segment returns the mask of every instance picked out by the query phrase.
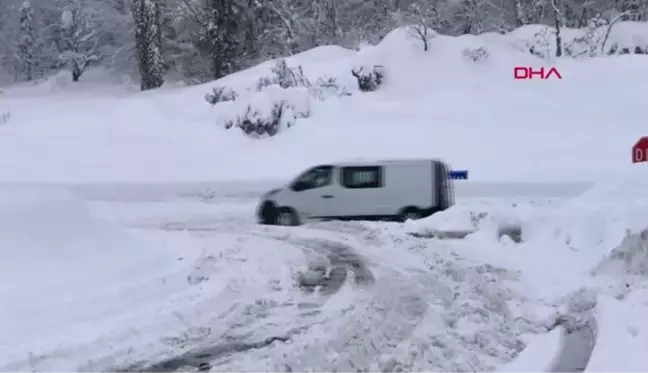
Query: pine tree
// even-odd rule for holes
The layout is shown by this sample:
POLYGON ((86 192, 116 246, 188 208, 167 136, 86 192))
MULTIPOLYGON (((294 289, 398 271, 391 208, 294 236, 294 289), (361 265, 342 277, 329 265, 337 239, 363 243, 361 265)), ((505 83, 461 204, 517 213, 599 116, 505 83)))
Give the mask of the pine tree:
POLYGON ((27 81, 33 80, 34 58, 35 37, 34 30, 34 11, 29 0, 24 0, 19 11, 20 15, 20 31, 17 52, 21 67, 22 72, 24 73, 27 81))
POLYGON ((165 69, 162 54, 161 11, 161 7, 160 0, 134 0, 132 4, 132 11, 135 24, 135 43, 137 60, 141 77, 141 91, 158 88, 163 85, 165 69))
POLYGON ((205 6, 207 17, 206 22, 200 31, 198 45, 200 50, 210 57, 211 62, 212 78, 217 79, 234 72, 238 70, 241 62, 240 57, 242 50, 242 36, 245 32, 244 27, 244 19, 245 13, 239 6, 235 0, 208 0, 205 6))

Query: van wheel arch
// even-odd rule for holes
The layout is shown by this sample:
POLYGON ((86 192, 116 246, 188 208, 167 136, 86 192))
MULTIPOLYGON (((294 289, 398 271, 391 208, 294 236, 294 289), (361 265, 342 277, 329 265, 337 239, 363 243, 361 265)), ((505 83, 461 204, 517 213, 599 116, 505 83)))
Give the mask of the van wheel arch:
POLYGON ((278 208, 276 213, 275 222, 277 225, 292 226, 296 226, 301 225, 299 217, 295 209, 290 207, 284 206, 278 208), (289 223, 287 225, 284 219, 288 219, 289 223))
POLYGON ((399 211, 398 218, 399 221, 404 222, 408 220, 416 220, 420 219, 424 217, 424 213, 423 209, 420 208, 415 206, 408 206, 404 207, 399 211))

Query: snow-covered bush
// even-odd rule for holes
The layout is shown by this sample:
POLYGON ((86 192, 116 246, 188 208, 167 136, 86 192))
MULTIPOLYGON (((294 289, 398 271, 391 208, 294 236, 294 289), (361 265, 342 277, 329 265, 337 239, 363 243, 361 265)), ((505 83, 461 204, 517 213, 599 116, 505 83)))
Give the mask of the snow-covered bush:
POLYGON ((340 97, 351 96, 351 94, 345 86, 341 86, 337 83, 337 79, 333 77, 320 77, 315 84, 312 85, 309 90, 312 95, 318 99, 323 101, 330 97, 340 97))
POLYGON ((247 135, 256 138, 275 135, 283 130, 292 127, 298 119, 310 117, 310 98, 308 89, 301 87, 283 89, 278 86, 271 86, 261 92, 257 92, 248 99, 220 103, 216 106, 219 110, 219 122, 227 129, 238 127, 247 135))
POLYGON ((263 76, 258 79, 256 86, 256 91, 261 91, 266 88, 277 84, 277 82, 274 78, 274 77, 267 76, 263 76))
POLYGON ((608 52, 608 55, 612 55, 616 54, 623 55, 634 53, 632 54, 648 54, 648 44, 644 47, 636 46, 632 50, 632 52, 630 47, 627 47, 619 48, 618 45, 617 43, 613 44, 608 52))
POLYGON ((304 75, 303 70, 301 66, 293 67, 289 67, 284 59, 279 59, 271 69, 272 75, 259 78, 256 89, 260 91, 267 87, 274 85, 278 85, 282 88, 303 87, 308 87, 311 85, 308 79, 304 75))
POLYGON ((489 56, 489 53, 485 47, 481 47, 477 48, 467 48, 462 51, 462 55, 466 58, 467 58, 474 62, 481 62, 487 60, 489 56))
POLYGON ((385 70, 384 66, 379 65, 375 65, 370 68, 363 66, 352 69, 352 74, 357 80, 359 89, 363 92, 371 92, 377 90, 382 84, 384 80, 385 76, 385 70))
POLYGON ((271 69, 272 75, 260 77, 257 82, 256 87, 256 91, 260 92, 269 87, 276 86, 284 89, 300 87, 307 88, 311 95, 318 99, 323 101, 330 97, 337 97, 350 96, 351 94, 345 86, 340 86, 337 82, 337 78, 333 77, 320 77, 315 83, 311 83, 305 76, 301 66, 293 67, 289 67, 284 59, 279 59, 271 69))
MULTIPOLYGON (((595 17, 583 28, 579 29, 561 28, 558 36, 555 27, 543 26, 534 29, 535 33, 530 38, 525 33, 518 33, 526 51, 537 57, 550 61, 558 55, 559 49, 564 56, 575 58, 590 58, 608 55, 623 54, 646 54, 648 50, 648 40, 646 36, 646 24, 620 21, 618 17, 611 20, 600 17, 595 17), (560 46, 556 45, 559 41, 560 46)), ((515 29, 514 33, 519 31, 515 29)))
POLYGON ((603 261, 595 271, 595 273, 603 273, 620 275, 623 274, 644 276, 648 277, 648 228, 638 232, 627 232, 625 237, 621 243, 611 253, 608 258, 603 261))
POLYGON ((244 115, 234 120, 228 122, 224 125, 228 129, 234 126, 238 127, 246 134, 256 137, 260 137, 264 135, 275 136, 280 130, 288 128, 295 124, 297 118, 294 111, 294 106, 284 100, 273 102, 269 115, 259 111, 249 104, 244 115))
POLYGON ((320 77, 314 85, 305 76, 301 66, 293 67, 288 67, 285 60, 281 59, 271 69, 272 75, 260 77, 257 81, 256 90, 249 90, 242 96, 227 87, 215 87, 212 93, 206 95, 204 99, 218 109, 219 124, 228 129, 235 127, 239 128, 246 134, 252 137, 258 138, 266 136, 273 136, 285 129, 292 127, 298 119, 310 117, 310 100, 311 96, 321 101, 333 96, 339 97, 351 95, 345 87, 338 84, 335 77, 320 77))
POLYGON ((212 92, 205 95, 205 100, 212 105, 222 102, 235 101, 238 97, 238 93, 234 90, 228 87, 222 86, 218 86, 213 88, 212 92))
POLYGON ((277 84, 283 88, 300 87, 306 87, 310 86, 310 82, 304 76, 303 70, 301 66, 298 66, 294 68, 289 67, 284 59, 280 59, 271 70, 275 76, 277 80, 277 84))
POLYGON ((555 55, 555 45, 554 47, 556 33, 554 29, 550 28, 547 26, 543 26, 543 28, 538 32, 534 34, 534 39, 530 42, 529 47, 529 52, 533 55, 540 58, 547 60, 551 60, 555 55))
POLYGON ((600 17, 596 17, 590 21, 582 36, 577 37, 570 41, 565 47, 565 54, 572 57, 594 57, 599 55, 603 52, 604 42, 608 28, 608 21, 600 17))

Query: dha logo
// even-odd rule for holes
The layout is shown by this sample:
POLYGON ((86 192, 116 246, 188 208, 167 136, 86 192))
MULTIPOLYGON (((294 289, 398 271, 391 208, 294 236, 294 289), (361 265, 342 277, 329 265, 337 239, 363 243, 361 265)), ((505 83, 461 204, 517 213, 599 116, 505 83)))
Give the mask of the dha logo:
POLYGON ((554 67, 549 68, 548 70, 543 67, 537 70, 535 70, 531 67, 516 66, 514 69, 514 80, 530 80, 538 78, 542 80, 546 80, 551 78, 556 79, 562 79, 561 73, 554 67))

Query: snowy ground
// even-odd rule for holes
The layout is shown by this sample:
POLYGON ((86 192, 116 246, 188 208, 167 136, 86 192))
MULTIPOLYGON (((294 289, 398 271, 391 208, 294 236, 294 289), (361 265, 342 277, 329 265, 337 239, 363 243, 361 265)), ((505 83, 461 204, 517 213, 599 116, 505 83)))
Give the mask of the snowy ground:
POLYGON ((522 349, 520 333, 543 331, 543 320, 529 316, 521 321, 515 319, 518 312, 532 313, 506 285, 518 276, 462 257, 449 245, 391 233, 391 227, 358 223, 348 225, 322 224, 296 229, 255 227, 253 190, 232 189, 219 195, 216 189, 195 188, 196 193, 167 194, 166 198, 136 200, 136 193, 124 194, 128 189, 104 186, 84 189, 86 193, 23 187, 4 187, 2 247, 13 247, 1 273, 8 276, 2 291, 0 370, 141 369, 168 370, 207 363, 217 370, 320 370, 365 368, 431 370, 492 369, 522 349), (317 265, 327 268, 331 278, 321 280, 313 293, 299 286, 301 273, 310 281, 317 277, 317 265), (25 250, 40 250, 44 245, 50 251, 25 254, 25 250))
MULTIPOLYGON (((532 195, 533 188, 508 185, 510 197, 494 197, 486 185, 458 185, 460 202, 456 209, 423 221, 403 224, 381 223, 320 223, 297 228, 267 228, 254 225, 255 185, 229 185, 191 186, 158 188, 158 195, 118 185, 53 189, 3 186, 1 244, 9 260, 3 260, 1 324, 0 371, 31 370, 147 370, 210 369, 218 371, 401 369, 419 371, 513 370, 542 371, 561 347, 555 331, 540 339, 562 315, 578 316, 578 312, 565 307, 583 287, 599 296, 600 333, 625 343, 624 351, 640 345, 648 332, 640 318, 646 284, 638 277, 627 278, 622 266, 601 266, 599 277, 591 275, 614 246, 620 244, 630 211, 599 206, 599 212, 616 213, 613 218, 575 209, 595 193, 574 198, 580 191, 568 185, 552 195, 532 195), (414 237, 434 229, 460 231, 477 230, 462 241, 414 237), (496 238, 498 226, 523 225, 522 244, 496 238), (529 348, 511 368, 506 366, 527 344, 529 348), (618 328, 617 311, 629 315, 618 328), (592 237, 590 230, 608 228, 592 237), (22 254, 48 246, 49 250, 22 254)), ((620 369, 625 358, 607 348, 592 363, 599 370, 620 369)), ((633 369, 648 366, 646 360, 636 355, 633 369)), ((634 217, 646 217, 645 210, 637 209, 634 217)))
MULTIPOLYGON (((381 45, 358 53, 329 46, 295 56, 288 62, 303 64, 307 74, 336 76, 354 92, 352 97, 312 103, 313 116, 273 139, 254 140, 216 126, 221 110, 207 106, 202 97, 213 85, 168 88, 143 94, 121 85, 106 86, 102 72, 90 71, 81 84, 71 86, 59 77, 37 85, 7 88, 0 100, 0 235, 0 371, 138 370, 171 371, 187 368, 220 371, 375 371, 555 371, 577 369, 589 371, 646 371, 648 362, 642 349, 648 342, 648 326, 642 319, 648 298, 646 267, 646 178, 627 179, 627 175, 645 173, 645 165, 630 165, 630 146, 643 134, 648 96, 647 57, 633 55, 594 59, 554 61, 565 79, 558 81, 512 81, 512 66, 546 64, 515 47, 527 28, 511 35, 435 39, 428 54, 399 30, 389 35, 381 45), (371 157, 445 157, 455 168, 468 169, 474 181, 457 183, 458 206, 428 219, 405 224, 321 223, 291 229, 258 227, 253 218, 258 195, 306 166, 339 158, 371 157), (383 90, 365 95, 353 89, 350 67, 359 63, 383 63, 391 74, 383 90), (490 59, 478 64, 465 60, 463 50, 481 46, 488 48, 490 59), (595 185, 599 179, 620 181, 595 185)), ((267 64, 220 81, 242 92, 269 70, 267 64)))

